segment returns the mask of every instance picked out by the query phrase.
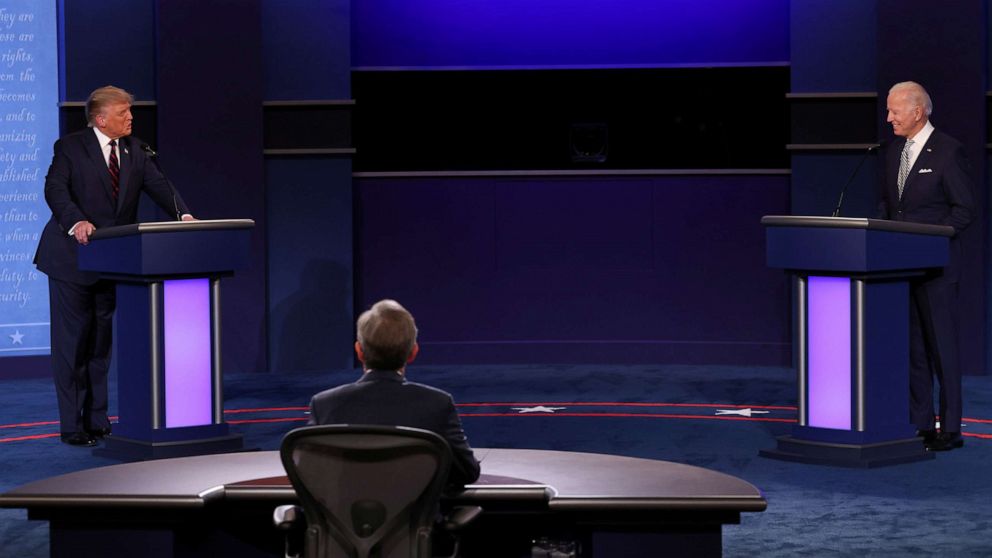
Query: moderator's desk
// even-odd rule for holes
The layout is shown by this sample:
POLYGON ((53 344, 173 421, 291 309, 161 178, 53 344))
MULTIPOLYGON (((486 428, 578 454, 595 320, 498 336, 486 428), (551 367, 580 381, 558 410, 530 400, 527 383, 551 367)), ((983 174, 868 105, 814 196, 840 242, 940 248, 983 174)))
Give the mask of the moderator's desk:
MULTIPOLYGON (((540 536, 581 541, 586 557, 685 555, 719 556, 722 552, 721 525, 739 523, 741 512, 762 512, 768 505, 756 487, 735 477, 697 467, 661 461, 597 454, 534 450, 476 449, 484 473, 479 482, 447 498, 448 502, 480 504, 486 512, 464 534, 465 556, 529 556, 530 540, 540 536)), ((51 523, 51 553, 53 557, 120 556, 164 557, 281 556, 283 536, 270 525, 273 507, 297 500, 286 480, 277 452, 249 452, 130 463, 77 472, 30 483, 0 495, 0 507, 28 509, 29 518, 51 523)))

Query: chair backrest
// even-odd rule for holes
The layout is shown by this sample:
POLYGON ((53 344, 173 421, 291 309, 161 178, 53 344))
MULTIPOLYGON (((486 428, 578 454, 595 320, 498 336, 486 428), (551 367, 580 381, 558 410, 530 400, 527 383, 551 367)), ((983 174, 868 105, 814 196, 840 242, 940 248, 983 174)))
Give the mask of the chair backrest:
POLYGON ((306 558, 350 557, 359 558, 422 558, 430 555, 430 536, 441 493, 445 485, 452 460, 450 448, 444 439, 430 431, 405 427, 353 425, 328 425, 299 428, 289 432, 282 441, 281 457, 288 476, 304 508, 307 524, 304 546, 306 558))

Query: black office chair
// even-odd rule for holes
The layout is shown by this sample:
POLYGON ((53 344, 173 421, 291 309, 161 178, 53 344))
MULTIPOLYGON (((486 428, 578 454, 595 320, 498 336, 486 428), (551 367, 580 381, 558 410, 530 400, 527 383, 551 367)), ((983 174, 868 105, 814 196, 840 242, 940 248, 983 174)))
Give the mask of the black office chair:
MULTIPOLYGON (((356 558, 426 558, 431 556, 431 533, 452 460, 450 448, 443 438, 432 432, 404 427, 351 425, 328 425, 299 428, 289 432, 282 441, 281 457, 288 476, 301 502, 306 526, 302 545, 305 558, 351 557, 356 558)), ((291 532, 302 528, 299 506, 281 506, 275 510, 274 521, 278 527, 291 531, 287 536, 287 556, 298 556, 291 532)), ((446 522, 448 529, 457 529, 471 521, 481 510, 459 510, 457 518, 446 522)))

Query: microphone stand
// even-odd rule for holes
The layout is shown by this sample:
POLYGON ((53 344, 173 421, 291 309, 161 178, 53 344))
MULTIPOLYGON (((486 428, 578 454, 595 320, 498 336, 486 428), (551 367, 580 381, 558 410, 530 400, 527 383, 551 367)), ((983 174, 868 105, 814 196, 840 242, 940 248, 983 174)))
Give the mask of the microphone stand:
POLYGON ((881 143, 868 148, 856 167, 843 187, 840 194, 836 207, 830 217, 839 217, 839 216, 844 199, 846 191, 858 173, 868 156, 875 150, 881 147, 881 143))
POLYGON ((169 177, 162 171, 158 157, 158 153, 151 148, 148 144, 142 144, 141 148, 153 162, 160 173, 166 181, 171 191, 174 205, 175 215, 177 221, 183 221, 177 200, 177 192, 169 177))

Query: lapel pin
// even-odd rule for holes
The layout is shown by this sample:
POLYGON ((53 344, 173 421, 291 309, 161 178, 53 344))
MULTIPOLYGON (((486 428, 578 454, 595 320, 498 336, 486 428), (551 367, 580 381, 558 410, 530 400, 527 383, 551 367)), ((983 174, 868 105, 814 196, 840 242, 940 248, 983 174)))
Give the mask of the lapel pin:
POLYGON ((926 151, 928 152, 932 152, 932 149, 931 148, 927 148, 926 151))

